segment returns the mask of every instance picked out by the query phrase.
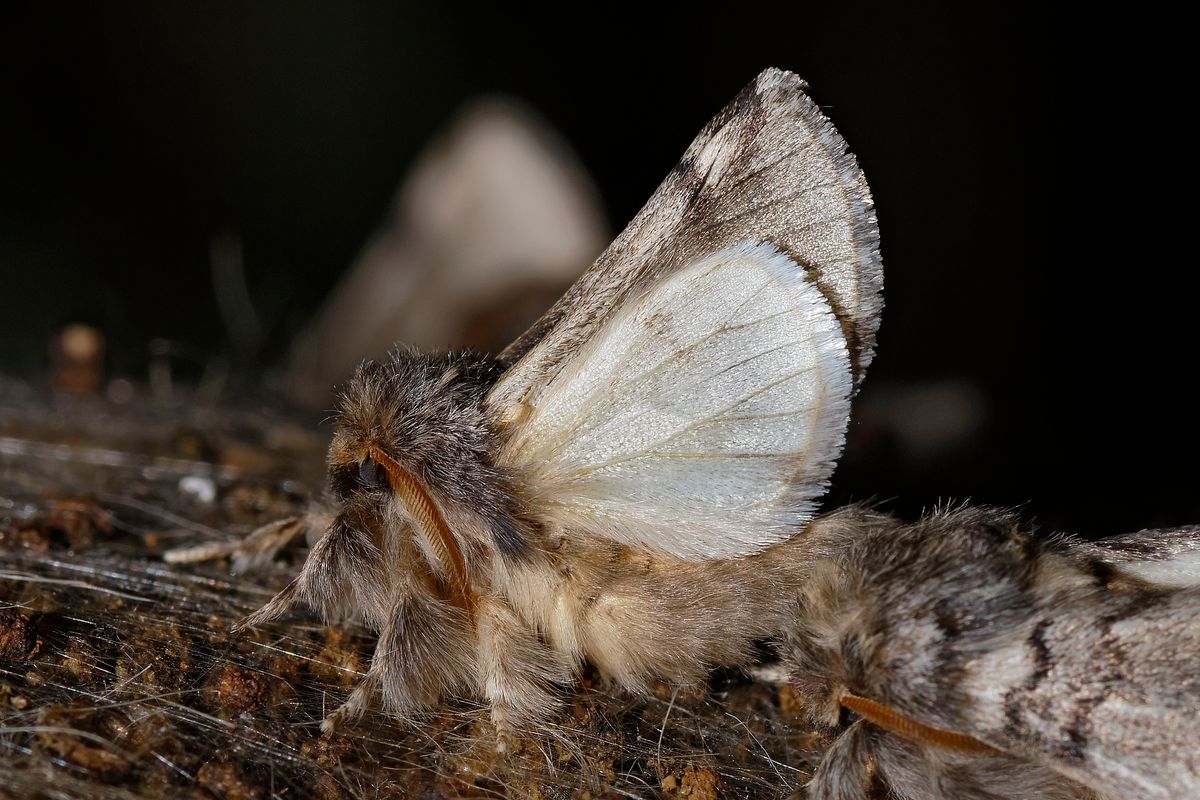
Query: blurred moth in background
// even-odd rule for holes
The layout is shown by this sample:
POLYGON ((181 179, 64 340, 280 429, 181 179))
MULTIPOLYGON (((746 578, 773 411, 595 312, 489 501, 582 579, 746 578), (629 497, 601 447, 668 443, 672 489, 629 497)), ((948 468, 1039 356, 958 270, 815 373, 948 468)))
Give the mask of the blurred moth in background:
POLYGON ((425 349, 455 345, 493 352, 508 343, 560 295, 603 248, 610 235, 595 187, 572 153, 547 124, 514 100, 497 97, 473 101, 426 150, 402 184, 386 219, 315 320, 292 347, 288 377, 289 393, 304 405, 326 407, 331 387, 343 381, 367 354, 384 353, 398 340, 425 349))
MULTIPOLYGON (((713 667, 752 665, 761 640, 777 645, 789 678, 814 719, 840 732, 809 787, 814 798, 863 798, 880 785, 901 798, 1184 797, 1200 793, 1200 593, 1200 529, 1140 534, 1103 544, 1036 536, 1008 513, 976 507, 942 511, 911 525, 861 507, 815 513, 842 448, 852 398, 871 360, 881 309, 882 270, 872 198, 854 157, 794 74, 768 69, 708 124, 634 221, 541 319, 496 358, 465 352, 425 355, 407 348, 359 367, 340 398, 328 461, 334 504, 297 579, 243 624, 261 626, 302 602, 329 619, 360 614, 380 635, 367 677, 323 725, 330 730, 375 701, 406 715, 461 691, 486 699, 502 747, 555 712, 562 691, 587 661, 618 686, 639 693, 656 681, 701 682, 713 667)), ((267 554, 303 526, 286 521, 251 537, 241 555, 267 554)), ((203 557, 202 547, 172 558, 203 557)))

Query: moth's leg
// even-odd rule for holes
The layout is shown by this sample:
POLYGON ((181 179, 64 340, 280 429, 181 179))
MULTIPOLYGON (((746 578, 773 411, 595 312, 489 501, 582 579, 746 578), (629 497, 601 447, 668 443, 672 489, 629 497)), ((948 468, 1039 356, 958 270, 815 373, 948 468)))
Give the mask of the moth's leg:
POLYGON ((476 609, 476 638, 478 646, 478 675, 481 690, 491 707, 491 716, 497 735, 497 750, 503 752, 513 744, 518 730, 549 716, 558 705, 558 699, 553 693, 555 685, 569 683, 572 667, 565 657, 543 644, 532 630, 521 621, 507 604, 497 598, 483 598, 476 609))
POLYGON ((324 532, 329 526, 334 516, 334 509, 322 503, 312 503, 301 516, 282 519, 263 525, 242 539, 175 548, 165 552, 163 558, 169 563, 193 563, 227 557, 233 558, 232 570, 236 575, 260 569, 269 563, 301 533, 307 533, 311 545, 314 532, 324 532))
POLYGON ((299 577, 292 580, 287 586, 259 609, 236 623, 232 629, 234 633, 239 633, 247 629, 252 628, 281 617, 293 608, 299 600, 299 577))
POLYGON ((813 800, 866 800, 869 796, 873 778, 871 770, 874 732, 866 720, 858 720, 849 726, 834 742, 826 752, 808 786, 809 797, 813 800))
POLYGON ((168 563, 193 563, 231 556, 235 557, 235 565, 250 569, 263 564, 306 528, 302 517, 291 517, 269 523, 258 528, 247 536, 241 539, 174 548, 165 552, 163 556, 168 563))
POLYGON ((337 517, 314 545, 297 576, 288 586, 265 605, 238 624, 235 630, 256 626, 278 618, 301 601, 318 612, 327 620, 346 617, 350 612, 357 612, 376 628, 381 628, 390 605, 388 585, 384 580, 384 573, 380 555, 372 540, 370 533, 353 524, 344 514, 337 517))
POLYGON ((377 694, 388 710, 405 716, 433 705, 446 693, 467 684, 476 672, 475 649, 469 616, 465 610, 430 594, 418 586, 407 582, 399 585, 399 593, 383 626, 367 674, 345 702, 322 722, 322 730, 328 732, 341 725, 356 719, 371 705, 377 694))
MULTIPOLYGON (((372 669, 368 672, 351 693, 345 702, 322 720, 320 727, 323 734, 331 734, 338 728, 357 721, 370 705, 379 689, 380 677, 378 672, 372 669)), ((373 665, 375 660, 373 656, 373 665)))

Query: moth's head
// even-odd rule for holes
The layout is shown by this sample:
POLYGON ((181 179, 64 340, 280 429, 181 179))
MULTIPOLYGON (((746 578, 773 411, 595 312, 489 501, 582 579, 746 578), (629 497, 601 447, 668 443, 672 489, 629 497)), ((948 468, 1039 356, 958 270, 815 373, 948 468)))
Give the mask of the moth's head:
POLYGON ((491 460, 495 439, 484 404, 484 396, 503 370, 498 362, 470 352, 427 355, 406 348, 393 352, 385 361, 362 363, 348 383, 340 399, 328 458, 331 490, 343 501, 368 502, 384 516, 384 530, 413 527, 429 547, 432 560, 457 562, 459 584, 466 584, 459 537, 481 536, 507 556, 523 554, 527 541, 517 514, 516 500, 491 460))
POLYGON ((339 399, 329 460, 331 490, 343 499, 358 491, 387 491, 390 487, 388 470, 400 466, 432 491, 445 495, 457 483, 470 479, 480 463, 486 461, 491 438, 482 404, 483 396, 500 371, 494 362, 472 353, 422 354, 410 349, 398 349, 381 362, 367 361, 356 370, 339 399))

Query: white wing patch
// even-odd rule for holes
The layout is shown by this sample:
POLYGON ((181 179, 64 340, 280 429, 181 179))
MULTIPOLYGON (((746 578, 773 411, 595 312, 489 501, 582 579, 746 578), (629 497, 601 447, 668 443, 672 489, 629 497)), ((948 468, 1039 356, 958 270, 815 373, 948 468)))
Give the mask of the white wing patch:
POLYGON ((526 399, 530 413, 514 430, 500 458, 521 473, 535 511, 566 530, 581 529, 633 546, 643 546, 686 558, 743 556, 793 536, 812 515, 842 448, 853 382, 846 343, 830 305, 800 267, 769 244, 743 243, 697 261, 658 283, 614 313, 557 375, 526 399))
POLYGON ((1153 561, 1128 561, 1120 565, 1123 570, 1147 581, 1168 587, 1181 588, 1200 587, 1200 550, 1179 553, 1168 559, 1153 561))

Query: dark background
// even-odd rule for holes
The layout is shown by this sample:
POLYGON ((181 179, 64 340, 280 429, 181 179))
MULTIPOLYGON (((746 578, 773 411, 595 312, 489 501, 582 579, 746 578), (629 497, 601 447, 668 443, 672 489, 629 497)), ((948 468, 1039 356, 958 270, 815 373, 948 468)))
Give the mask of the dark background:
POLYGON ((693 9, 650 19, 642 7, 561 5, 562 27, 547 15, 523 19, 504 7, 181 3, 11 11, 0 35, 4 71, 0 155, 0 371, 29 377, 44 372, 49 338, 68 321, 87 320, 107 334, 111 372, 143 377, 149 341, 160 336, 192 346, 202 358, 231 350, 213 293, 208 249, 215 236, 230 230, 242 238, 250 291, 269 328, 262 351, 236 365, 247 376, 279 361, 291 340, 378 223, 408 163, 465 99, 483 92, 504 91, 528 101, 564 134, 599 184, 615 230, 633 215, 708 118, 766 65, 801 73, 860 159, 876 196, 888 278, 879 353, 864 390, 834 499, 875 498, 909 514, 948 498, 1022 505, 1046 527, 1097 534, 1200 521, 1194 466, 1200 438, 1194 416, 1195 330, 1193 91, 1184 78, 1196 42, 1191 23, 1142 11, 1125 15, 930 4, 922 9, 798 3, 728 5, 720 14, 693 9), (907 452, 891 430, 904 409, 888 399, 946 386, 965 388, 981 420, 968 434, 926 453, 907 452))

